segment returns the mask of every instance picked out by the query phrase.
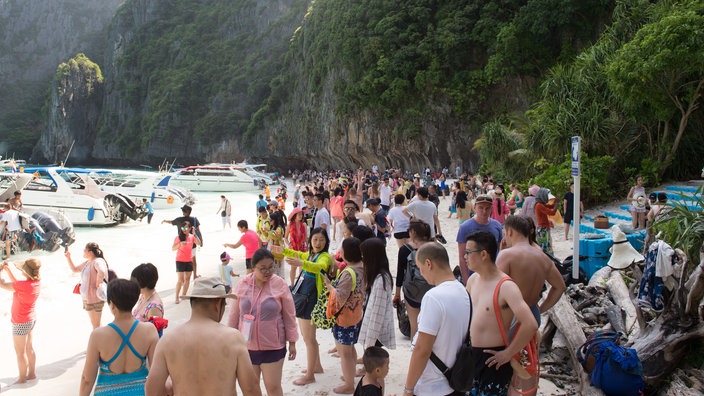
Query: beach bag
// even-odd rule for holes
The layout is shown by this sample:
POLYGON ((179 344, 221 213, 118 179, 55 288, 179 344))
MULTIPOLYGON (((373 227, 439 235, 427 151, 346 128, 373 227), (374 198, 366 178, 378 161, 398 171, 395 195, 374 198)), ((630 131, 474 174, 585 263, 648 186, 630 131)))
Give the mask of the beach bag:
POLYGON ((427 291, 431 289, 433 286, 427 283, 421 274, 415 260, 416 250, 412 249, 412 250, 407 259, 407 266, 403 286, 403 291, 406 298, 416 302, 420 302, 427 291))
POLYGON ((398 302, 396 309, 399 330, 405 337, 410 337, 411 331, 410 321, 407 313, 405 301, 402 300, 398 302))
POLYGON ((107 280, 104 279, 96 290, 96 296, 102 301, 106 301, 107 299, 107 280))
MULTIPOLYGON (((529 394, 533 392, 537 389, 540 375, 540 369, 538 357, 537 340, 537 334, 534 334, 530 341, 523 349, 513 356, 510 362, 515 375, 523 379, 535 378, 535 384, 532 389, 524 390, 515 390, 521 394, 529 394)), ((512 279, 509 277, 504 277, 498 283, 494 291, 493 300, 494 311, 502 337, 506 346, 508 346, 510 342, 500 314, 500 308, 498 302, 498 297, 501 284, 512 279)), ((520 323, 515 326, 515 332, 519 331, 520 323)))
POLYGON ((349 305, 350 300, 358 285, 355 271, 351 268, 347 267, 341 272, 340 272, 335 282, 335 286, 338 285, 342 273, 347 272, 350 274, 352 281, 352 286, 351 291, 345 302, 342 305, 340 309, 335 312, 334 309, 334 305, 329 299, 326 313, 327 317, 334 318, 337 325, 341 327, 347 327, 354 326, 361 322, 364 313, 363 308, 363 303, 359 303, 354 305, 349 305))
POLYGON ((431 351, 430 359, 443 374, 447 379, 449 384, 452 389, 458 392, 465 393, 471 391, 474 378, 474 369, 475 365, 471 340, 470 330, 473 313, 472 302, 470 296, 470 318, 466 337, 457 353, 455 362, 452 368, 449 368, 431 351))
POLYGON ((563 225, 564 223, 564 219, 560 211, 558 210, 556 210, 555 214, 549 217, 553 222, 554 225, 563 225))
POLYGON ((578 350, 577 355, 578 360, 587 373, 590 373, 590 381, 592 385, 603 390, 606 395, 612 395, 635 396, 643 394, 645 385, 642 376, 642 365, 635 350, 618 345, 621 333, 610 330, 598 330, 592 334, 578 350))
POLYGON ((290 286, 290 288, 294 302, 295 307, 296 317, 301 318, 309 318, 317 300, 317 295, 316 278, 310 274, 303 270, 302 269, 294 285, 290 286))

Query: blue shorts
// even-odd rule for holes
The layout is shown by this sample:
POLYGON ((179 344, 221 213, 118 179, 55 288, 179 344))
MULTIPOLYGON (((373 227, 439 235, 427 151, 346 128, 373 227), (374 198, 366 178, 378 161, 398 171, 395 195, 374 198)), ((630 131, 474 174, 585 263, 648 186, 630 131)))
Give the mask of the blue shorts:
POLYGON ((358 339, 361 322, 356 325, 347 327, 343 327, 333 324, 332 331, 335 341, 343 345, 353 345, 357 343, 358 339))

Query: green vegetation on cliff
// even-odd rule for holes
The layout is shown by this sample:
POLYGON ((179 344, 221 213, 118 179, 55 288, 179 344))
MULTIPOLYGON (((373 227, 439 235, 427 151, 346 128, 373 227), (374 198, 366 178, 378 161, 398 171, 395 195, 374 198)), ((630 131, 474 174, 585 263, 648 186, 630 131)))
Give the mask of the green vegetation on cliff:
MULTIPOLYGON (((117 129, 121 132, 113 141, 130 155, 140 152, 155 140, 162 141, 186 139, 183 143, 198 142, 204 145, 215 144, 227 138, 238 138, 263 100, 270 94, 269 83, 279 71, 288 42, 284 37, 289 36, 298 22, 296 15, 302 16, 308 1, 294 0, 289 2, 290 9, 281 16, 269 8, 277 4, 262 5, 255 1, 238 1, 214 0, 206 1, 174 0, 155 4, 158 19, 139 26, 126 27, 130 30, 121 33, 133 36, 122 56, 117 58, 117 94, 123 102, 119 111, 129 114, 127 125, 120 124, 124 118, 107 113, 100 132, 109 142, 117 129)), ((128 24, 137 18, 134 4, 127 2, 118 13, 116 20, 128 24)))
MULTIPOLYGON (((301 27, 293 37, 289 60, 295 69, 304 71, 295 77, 307 80, 318 94, 327 79, 334 78, 335 93, 340 97, 340 111, 347 113, 369 109, 380 115, 380 121, 392 120, 401 126, 402 132, 413 137, 421 132, 418 124, 432 112, 433 104, 448 101, 458 116, 488 120, 496 109, 489 109, 487 98, 496 84, 512 81, 517 76, 539 76, 555 62, 569 59, 583 46, 596 38, 605 18, 610 14, 610 0, 561 0, 543 1, 509 0, 470 1, 464 0, 358 0, 354 1, 316 0, 312 4, 301 27)), ((287 98, 271 95, 263 110, 276 111, 272 103, 281 103, 287 98)), ((281 80, 293 86, 295 82, 291 76, 283 75, 281 80)), ((251 130, 260 127, 256 118, 251 130)), ((290 90, 283 89, 278 92, 285 96, 290 90)))
MULTIPOLYGON (((704 77, 704 4, 697 0, 651 2, 640 0, 623 0, 617 2, 612 21, 596 43, 582 51, 573 61, 560 63, 547 72, 539 87, 540 98, 523 116, 503 117, 485 124, 480 152, 485 169, 503 177, 517 179, 528 178, 542 171, 555 174, 553 167, 564 167, 562 160, 569 150, 570 136, 579 135, 583 138, 583 151, 594 159, 604 155, 613 166, 597 195, 602 201, 620 193, 619 187, 641 173, 649 185, 657 185, 663 176, 682 178, 696 176, 702 164, 691 159, 704 157, 704 114, 701 109, 704 77), (503 148, 506 141, 511 142, 511 154, 503 148)), ((557 187, 565 182, 554 177, 546 187, 557 187)))

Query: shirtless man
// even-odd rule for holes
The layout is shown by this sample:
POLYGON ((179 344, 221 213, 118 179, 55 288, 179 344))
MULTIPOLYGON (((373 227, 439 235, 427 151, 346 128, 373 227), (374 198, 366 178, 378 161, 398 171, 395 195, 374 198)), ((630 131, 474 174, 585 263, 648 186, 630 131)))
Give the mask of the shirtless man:
POLYGON ((235 298, 218 277, 205 278, 201 277, 195 280, 191 295, 182 297, 190 299, 192 312, 190 320, 181 326, 164 335, 157 345, 145 388, 147 396, 162 396, 167 394, 167 387, 173 386, 173 395, 236 395, 236 385, 238 381, 244 395, 261 396, 261 390, 250 359, 244 338, 239 331, 219 323, 225 311, 226 298, 235 298), (167 386, 167 378, 170 382, 167 386))
MULTIPOLYGON (((541 323, 541 315, 553 306, 560 298, 566 289, 565 281, 559 271, 552 261, 542 250, 538 245, 531 245, 529 238, 532 227, 527 217, 512 215, 507 218, 504 224, 504 234, 505 248, 501 250, 496 262, 497 268, 511 277, 520 290, 524 300, 529 306, 538 325, 541 323), (543 285, 547 282, 551 285, 546 297, 538 307, 543 285)), ((529 378, 524 380, 515 375, 513 382, 526 389, 534 388, 535 378, 529 378)), ((526 395, 534 395, 536 392, 530 392, 526 395)))
POLYGON ((508 331, 514 316, 521 325, 507 347, 501 334, 494 310, 493 297, 497 284, 506 274, 499 270, 495 264, 498 248, 495 237, 487 231, 479 231, 469 235, 466 242, 465 257, 469 267, 474 273, 469 277, 466 287, 472 300, 473 314, 470 330, 474 352, 478 358, 475 368, 475 377, 472 385, 476 395, 507 395, 513 372, 511 360, 513 356, 526 346, 537 330, 538 326, 517 285, 511 281, 503 282, 499 290, 498 303, 504 328, 508 331))
POLYGON ((531 309, 538 324, 540 324, 540 315, 552 307, 560 298, 566 289, 565 281, 559 271, 550 258, 537 246, 532 246, 529 240, 531 225, 525 217, 513 215, 506 218, 504 225, 504 239, 507 249, 502 249, 496 260, 496 265, 499 270, 510 276, 520 289, 524 299, 531 309), (546 281, 552 286, 543 302, 538 306, 543 286, 546 281))

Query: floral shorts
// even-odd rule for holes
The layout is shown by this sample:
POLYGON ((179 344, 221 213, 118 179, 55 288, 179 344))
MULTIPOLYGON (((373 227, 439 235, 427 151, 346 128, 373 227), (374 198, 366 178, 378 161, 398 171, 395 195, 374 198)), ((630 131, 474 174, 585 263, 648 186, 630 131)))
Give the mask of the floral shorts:
POLYGON ((15 323, 12 324, 12 332, 13 336, 24 336, 28 335, 30 331, 34 328, 35 322, 36 321, 29 321, 29 322, 17 324, 15 323))
POLYGON ((343 345, 352 345, 356 344, 358 340, 359 332, 361 326, 361 322, 356 325, 347 327, 342 327, 335 324, 333 325, 332 330, 335 341, 343 345))
POLYGON ((84 310, 89 311, 102 312, 105 302, 103 301, 99 301, 94 303, 88 304, 86 300, 85 302, 84 300, 83 305, 84 310))

